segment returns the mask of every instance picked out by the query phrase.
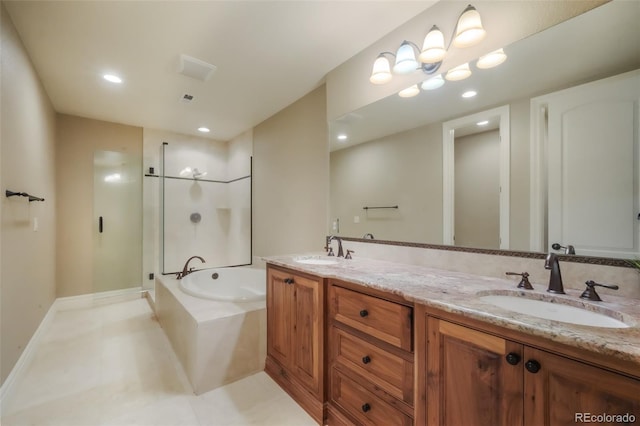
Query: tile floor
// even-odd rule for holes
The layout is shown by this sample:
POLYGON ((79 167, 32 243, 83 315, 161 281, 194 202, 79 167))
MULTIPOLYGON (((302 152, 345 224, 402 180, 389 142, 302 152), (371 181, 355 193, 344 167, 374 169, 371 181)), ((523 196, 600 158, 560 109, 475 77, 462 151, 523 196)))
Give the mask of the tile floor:
POLYGON ((194 395, 184 373, 163 331, 156 320, 145 298, 132 301, 83 309, 58 312, 22 379, 16 383, 11 398, 3 402, 0 424, 4 426, 47 425, 82 426, 122 426, 126 425, 173 426, 235 425, 300 426, 317 424, 263 372, 251 376, 198 396, 194 395))

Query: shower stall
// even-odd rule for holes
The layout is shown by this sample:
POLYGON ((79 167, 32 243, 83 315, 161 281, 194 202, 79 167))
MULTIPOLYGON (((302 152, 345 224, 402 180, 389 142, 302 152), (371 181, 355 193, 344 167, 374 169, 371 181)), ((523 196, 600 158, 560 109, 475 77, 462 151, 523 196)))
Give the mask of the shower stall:
POLYGON ((207 263, 201 266, 199 262, 191 263, 196 269, 247 265, 252 263, 251 240, 251 214, 252 160, 250 153, 227 144, 187 143, 173 143, 163 142, 161 146, 160 195, 160 269, 163 274, 177 273, 182 270, 186 260, 192 256, 201 256, 207 263))

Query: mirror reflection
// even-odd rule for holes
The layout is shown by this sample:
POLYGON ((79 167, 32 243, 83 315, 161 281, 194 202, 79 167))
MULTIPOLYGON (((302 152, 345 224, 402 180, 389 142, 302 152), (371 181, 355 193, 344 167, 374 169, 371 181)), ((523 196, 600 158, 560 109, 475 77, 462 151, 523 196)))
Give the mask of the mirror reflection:
POLYGON ((638 256, 639 225, 638 107, 640 96, 640 9, 636 2, 614 1, 504 48, 508 59, 498 67, 486 70, 474 69, 469 79, 447 83, 436 90, 423 91, 411 99, 393 95, 330 122, 331 154, 330 233, 359 239, 370 233, 375 239, 396 241, 529 251, 553 251, 552 245, 573 246, 577 255, 629 258, 638 256), (462 93, 474 90, 477 96, 462 98, 462 93), (587 140, 594 148, 588 148, 580 141, 587 140), (578 97, 583 101, 558 101, 578 97), (572 129, 568 138, 561 131, 572 129), (584 232, 599 228, 603 232, 584 232), (582 94, 590 89, 595 95, 582 94), (594 117, 603 117, 598 125, 594 117), (619 98, 610 98, 615 91, 619 98))

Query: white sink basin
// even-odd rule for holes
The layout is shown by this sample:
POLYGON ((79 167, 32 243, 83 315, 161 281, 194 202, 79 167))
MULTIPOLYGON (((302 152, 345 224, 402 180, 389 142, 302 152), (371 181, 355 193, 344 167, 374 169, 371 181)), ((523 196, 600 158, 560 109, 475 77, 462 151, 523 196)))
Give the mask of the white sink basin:
POLYGON ((301 256, 294 258, 294 261, 298 263, 312 265, 334 265, 340 262, 334 258, 326 256, 301 256))
POLYGON ((479 299, 501 308, 515 312, 540 318, 568 323, 595 327, 616 328, 627 328, 630 326, 623 322, 604 314, 587 310, 582 308, 540 300, 528 299, 523 297, 519 297, 504 295, 485 295, 479 299))

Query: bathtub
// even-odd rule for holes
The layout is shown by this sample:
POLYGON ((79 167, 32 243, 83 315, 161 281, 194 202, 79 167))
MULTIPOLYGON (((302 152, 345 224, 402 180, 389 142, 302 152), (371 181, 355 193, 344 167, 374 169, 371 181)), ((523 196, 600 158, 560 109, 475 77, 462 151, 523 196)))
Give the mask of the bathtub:
POLYGON ((233 302, 253 302, 265 300, 266 294, 266 271, 263 269, 244 267, 230 267, 226 268, 208 269, 193 272, 180 280, 179 285, 180 289, 187 294, 196 297, 220 301, 233 302))

